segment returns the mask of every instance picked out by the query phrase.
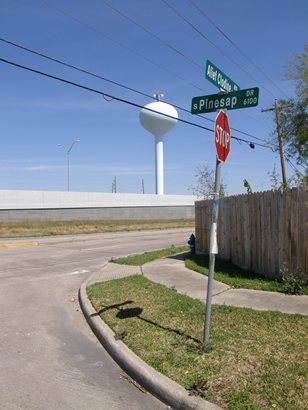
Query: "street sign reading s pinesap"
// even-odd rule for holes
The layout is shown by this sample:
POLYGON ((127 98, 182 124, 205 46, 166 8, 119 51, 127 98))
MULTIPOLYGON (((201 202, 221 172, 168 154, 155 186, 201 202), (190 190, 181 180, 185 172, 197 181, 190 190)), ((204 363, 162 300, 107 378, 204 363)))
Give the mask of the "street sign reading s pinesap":
POLYGON ((229 110, 245 108, 253 107, 258 105, 259 93, 259 87, 255 87, 251 88, 222 94, 214 94, 205 96, 195 97, 192 99, 191 112, 193 114, 198 114, 205 113, 214 112, 220 109, 225 109, 229 110))
POLYGON ((233 110, 231 109, 239 109, 253 107, 258 105, 259 93, 259 88, 257 87, 241 90, 240 87, 211 62, 208 59, 206 63, 205 77, 217 87, 226 93, 215 94, 204 96, 196 97, 192 98, 191 113, 196 114, 214 112, 221 109, 233 110))

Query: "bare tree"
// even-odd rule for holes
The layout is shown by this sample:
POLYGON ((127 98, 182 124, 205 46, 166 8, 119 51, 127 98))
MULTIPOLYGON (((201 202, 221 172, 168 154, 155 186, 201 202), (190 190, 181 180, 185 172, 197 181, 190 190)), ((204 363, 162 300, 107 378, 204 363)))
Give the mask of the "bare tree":
MULTIPOLYGON (((190 185, 188 188, 193 194, 201 198, 206 199, 212 199, 214 193, 215 185, 215 170, 210 168, 209 165, 203 165, 198 167, 197 167, 195 171, 196 185, 190 185)), ((227 196, 226 186, 221 179, 220 193, 220 197, 227 196)))

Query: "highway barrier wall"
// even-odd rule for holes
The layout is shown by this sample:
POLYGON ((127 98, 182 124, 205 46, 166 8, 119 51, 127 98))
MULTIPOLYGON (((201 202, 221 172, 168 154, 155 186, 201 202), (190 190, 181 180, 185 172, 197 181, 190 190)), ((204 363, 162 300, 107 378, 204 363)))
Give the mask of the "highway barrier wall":
POLYGON ((167 195, 112 193, 82 192, 42 191, 0 190, 0 221, 11 221, 35 219, 46 220, 84 220, 89 219, 93 220, 100 219, 112 220, 127 219, 147 220, 152 219, 194 219, 195 215, 194 204, 197 198, 191 195, 167 195))

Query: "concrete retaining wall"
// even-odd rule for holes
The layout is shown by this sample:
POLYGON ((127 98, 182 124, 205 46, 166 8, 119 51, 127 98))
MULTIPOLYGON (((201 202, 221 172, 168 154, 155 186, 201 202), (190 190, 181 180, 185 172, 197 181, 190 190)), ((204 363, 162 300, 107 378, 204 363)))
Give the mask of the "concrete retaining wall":
POLYGON ((99 219, 140 219, 144 220, 149 219, 187 219, 194 218, 194 208, 195 196, 177 195, 122 194, 118 193, 63 192, 41 191, 28 191, 0 190, 0 221, 8 221, 32 219, 48 220, 99 219))

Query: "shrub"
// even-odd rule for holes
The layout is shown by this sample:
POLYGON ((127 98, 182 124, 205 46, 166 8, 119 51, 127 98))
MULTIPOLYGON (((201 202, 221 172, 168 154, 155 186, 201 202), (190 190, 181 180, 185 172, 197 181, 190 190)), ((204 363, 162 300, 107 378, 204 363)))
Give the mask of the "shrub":
POLYGON ((284 265, 282 269, 281 270, 282 280, 284 284, 284 289, 285 293, 290 294, 296 295, 303 294, 307 293, 308 281, 308 274, 301 271, 302 270, 289 271, 288 267, 284 265))

